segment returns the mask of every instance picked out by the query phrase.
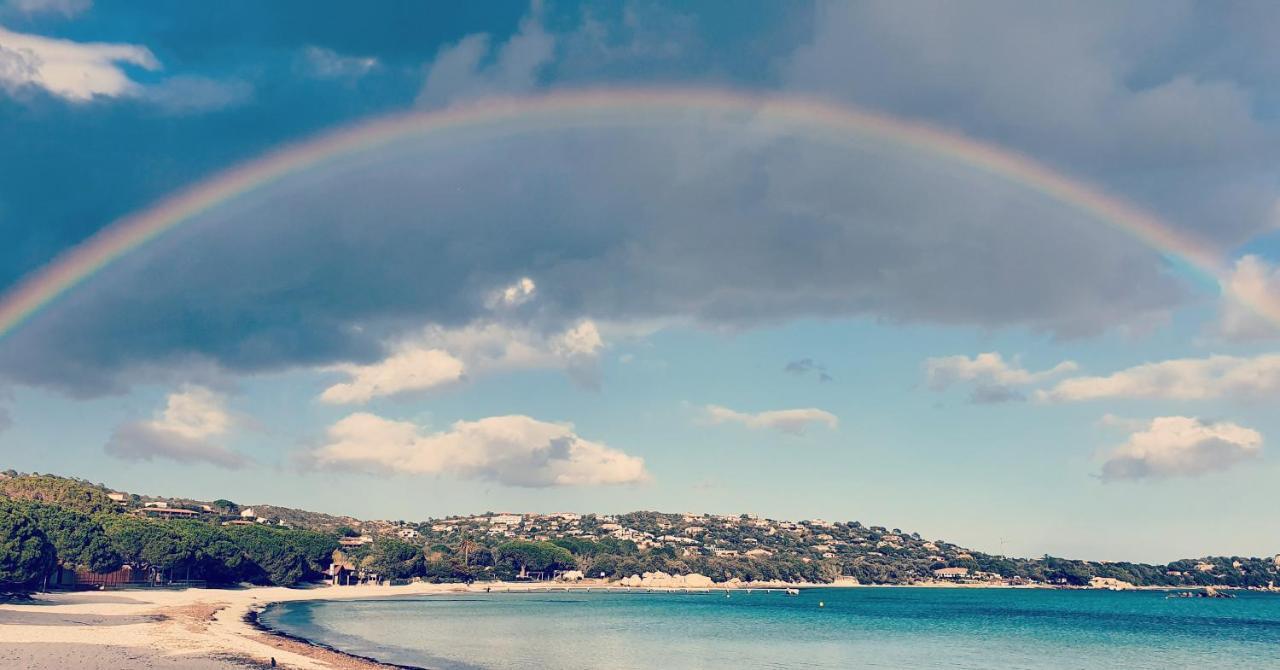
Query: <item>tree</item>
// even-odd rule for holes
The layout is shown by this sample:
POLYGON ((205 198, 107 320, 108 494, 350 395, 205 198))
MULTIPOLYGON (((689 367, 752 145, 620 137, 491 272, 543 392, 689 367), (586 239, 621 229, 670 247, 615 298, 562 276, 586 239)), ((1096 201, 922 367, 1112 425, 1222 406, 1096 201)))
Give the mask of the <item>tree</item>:
POLYGON ((383 538, 373 542, 366 566, 382 578, 393 579, 401 579, 421 574, 423 570, 424 555, 419 547, 396 539, 383 538))
POLYGON ((463 536, 457 546, 456 551, 462 555, 463 563, 464 568, 469 566, 470 557, 472 553, 476 551, 481 546, 468 536, 463 536))
POLYGON ((0 499, 0 590, 22 590, 49 573, 55 561, 54 547, 24 508, 9 501, 0 499))
POLYGON ((267 583, 283 586, 294 586, 308 574, 308 561, 306 555, 286 536, 290 531, 272 529, 261 525, 228 527, 228 534, 232 540, 244 553, 248 561, 243 572, 245 578, 254 583, 267 583))
POLYGON ((89 514, 114 511, 116 506, 103 489, 78 480, 50 475, 31 474, 19 476, 14 478, 0 479, 0 493, 12 499, 47 503, 89 514))
POLYGON ((497 551, 500 561, 511 567, 515 572, 542 571, 576 568, 575 558, 568 550, 550 542, 511 541, 498 546, 497 551))
POLYGON ((237 513, 239 510, 239 505, 227 499, 220 499, 213 501, 212 506, 217 509, 229 514, 237 513))
POLYGON ((69 509, 36 503, 28 503, 25 507, 27 512, 54 547, 58 567, 72 570, 80 568, 95 572, 108 572, 118 569, 121 564, 121 558, 115 550, 101 525, 90 516, 69 509))

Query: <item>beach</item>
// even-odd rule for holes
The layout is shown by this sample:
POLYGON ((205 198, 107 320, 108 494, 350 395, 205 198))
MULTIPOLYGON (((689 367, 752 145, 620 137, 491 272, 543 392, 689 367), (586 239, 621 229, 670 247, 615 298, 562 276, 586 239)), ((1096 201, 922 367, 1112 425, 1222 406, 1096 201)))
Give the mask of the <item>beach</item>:
POLYGON ((220 670, 226 668, 269 667, 273 657, 279 667, 304 669, 388 667, 267 633, 245 620, 247 614, 269 603, 307 600, 381 598, 391 596, 420 595, 465 590, 462 585, 418 583, 400 586, 377 586, 371 585, 293 589, 273 587, 237 589, 133 590, 38 594, 32 602, 0 605, 0 666, 28 668, 32 670, 83 668, 90 670, 133 668, 220 670))
POLYGON ((0 604, 0 667, 59 670, 72 667, 99 670, 126 668, 192 668, 197 670, 270 666, 272 657, 283 668, 316 669, 384 668, 390 667, 263 631, 245 617, 271 603, 317 600, 348 600, 470 592, 558 589, 604 589, 607 584, 586 582, 574 585, 555 585, 522 583, 477 585, 417 583, 393 586, 367 585, 301 588, 257 587, 238 589, 147 589, 36 594, 31 602, 0 604))

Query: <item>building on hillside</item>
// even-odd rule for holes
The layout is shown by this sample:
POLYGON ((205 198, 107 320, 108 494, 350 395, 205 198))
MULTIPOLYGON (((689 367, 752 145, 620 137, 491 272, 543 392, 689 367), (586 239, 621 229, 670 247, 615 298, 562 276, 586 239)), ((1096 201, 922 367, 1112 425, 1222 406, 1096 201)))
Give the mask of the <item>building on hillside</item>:
POLYGON ((157 507, 145 507, 138 511, 140 515, 145 517, 170 519, 177 518, 195 518, 199 517, 200 513, 196 511, 177 508, 157 507))
POLYGON ((144 503, 144 508, 152 508, 163 509, 169 507, 169 503, 165 501, 152 501, 144 503))
POLYGON ((523 516, 518 514, 511 514, 499 514, 495 515, 490 518, 490 523, 494 525, 517 526, 521 524, 523 516))
POLYGON ((969 573, 968 568, 962 567, 948 567, 934 570, 933 571, 934 576, 941 579, 961 579, 967 577, 969 573))
POLYGON ((373 542, 373 538, 367 535, 363 535, 356 537, 344 537, 339 539, 340 546, 347 547, 356 547, 372 543, 373 542))
POLYGON ((243 518, 253 519, 257 516, 254 508, 251 507, 241 510, 239 515, 243 518))
POLYGON ((397 531, 396 534, 401 540, 413 540, 419 538, 421 534, 416 529, 410 528, 402 528, 397 531))
POLYGON ((106 494, 108 498, 117 503, 123 504, 128 500, 128 496, 124 493, 116 492, 110 492, 106 494))

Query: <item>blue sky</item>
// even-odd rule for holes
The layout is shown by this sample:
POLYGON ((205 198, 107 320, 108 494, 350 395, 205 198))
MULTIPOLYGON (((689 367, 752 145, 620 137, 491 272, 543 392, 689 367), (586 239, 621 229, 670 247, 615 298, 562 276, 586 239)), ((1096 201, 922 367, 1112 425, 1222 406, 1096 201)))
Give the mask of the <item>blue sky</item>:
POLYGON ((1222 265, 1207 279, 1124 233, 1009 180, 877 142, 838 142, 749 119, 695 113, 639 123, 418 138, 301 173, 216 208, 118 262, 0 341, 0 449, 6 467, 81 476, 130 491, 281 504, 374 518, 410 519, 487 510, 751 512, 776 518, 858 519, 999 552, 1163 561, 1196 554, 1274 554, 1274 406, 1280 391, 1277 327, 1246 305, 1280 302, 1277 84, 1279 11, 1263 3, 1082 3, 1057 8, 1014 3, 453 3, 142 3, 83 0, 5 0, 0 9, 0 286, 6 289, 116 219, 275 147, 383 115, 583 88, 683 86, 825 100, 931 125, 1020 153, 1140 206, 1220 252, 1222 265))

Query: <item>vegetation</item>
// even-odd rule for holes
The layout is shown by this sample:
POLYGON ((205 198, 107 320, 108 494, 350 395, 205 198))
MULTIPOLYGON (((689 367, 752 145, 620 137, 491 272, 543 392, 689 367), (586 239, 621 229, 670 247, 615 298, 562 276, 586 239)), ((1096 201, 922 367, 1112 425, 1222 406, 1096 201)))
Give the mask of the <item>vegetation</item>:
POLYGON ((24 500, 46 503, 88 514, 95 514, 115 510, 115 503, 107 495, 107 491, 104 487, 75 479, 47 475, 34 474, 19 476, 11 476, 0 478, 0 495, 14 500, 24 500))
POLYGON ((7 591, 18 590, 33 584, 45 576, 54 564, 55 556, 53 546, 32 518, 22 506, 0 499, 0 589, 7 591))
POLYGON ((864 583, 908 583, 930 579, 942 568, 966 568, 965 578, 1082 586, 1097 576, 1138 585, 1267 587, 1280 579, 1280 558, 1215 557, 1177 561, 1164 565, 1080 561, 1049 556, 1027 559, 991 555, 895 529, 849 523, 772 521, 743 516, 681 515, 641 512, 610 517, 590 515, 476 515, 430 523, 372 522, 271 506, 253 506, 256 523, 239 518, 241 506, 225 498, 212 502, 165 500, 167 507, 198 511, 194 518, 162 519, 163 509, 142 509, 146 497, 125 496, 120 504, 107 497, 108 489, 79 479, 0 473, 0 590, 23 590, 58 582, 65 571, 107 573, 127 564, 135 580, 291 585, 322 578, 334 561, 355 579, 414 579, 457 581, 530 578, 578 569, 590 577, 620 578, 651 572, 706 575, 716 580, 823 582, 850 577, 864 583))

